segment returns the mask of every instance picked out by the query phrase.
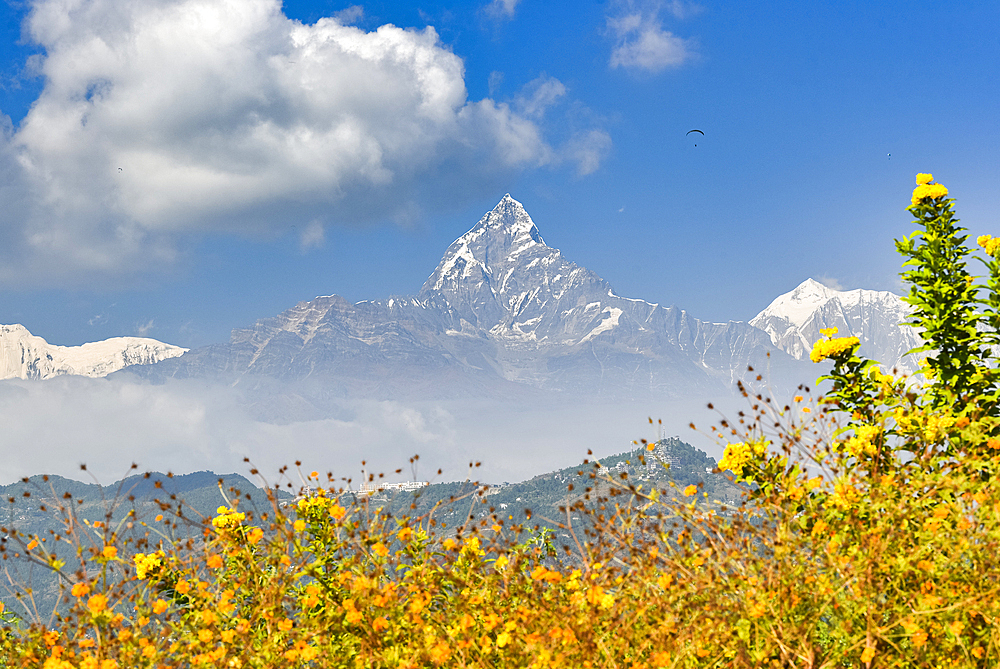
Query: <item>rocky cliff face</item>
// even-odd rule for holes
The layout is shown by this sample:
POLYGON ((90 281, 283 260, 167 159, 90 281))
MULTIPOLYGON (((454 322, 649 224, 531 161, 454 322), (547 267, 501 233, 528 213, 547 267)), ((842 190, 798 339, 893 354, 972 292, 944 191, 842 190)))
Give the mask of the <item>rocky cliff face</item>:
POLYGON ((44 379, 67 374, 94 377, 102 377, 130 365, 148 365, 181 355, 188 350, 146 338, 121 337, 69 347, 48 344, 43 338, 32 335, 24 326, 16 325, 0 325, 0 379, 44 379))

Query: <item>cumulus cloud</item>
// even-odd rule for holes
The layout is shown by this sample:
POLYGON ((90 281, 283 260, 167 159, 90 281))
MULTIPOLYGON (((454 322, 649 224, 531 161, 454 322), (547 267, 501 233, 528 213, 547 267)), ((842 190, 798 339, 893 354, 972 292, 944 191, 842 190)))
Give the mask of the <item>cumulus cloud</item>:
POLYGON ((676 1, 665 6, 661 3, 646 3, 640 7, 633 2, 621 3, 619 13, 608 18, 608 28, 615 40, 609 63, 612 68, 623 68, 656 72, 682 64, 694 56, 694 45, 691 40, 679 37, 664 29, 660 15, 663 9, 680 19, 697 11, 694 6, 676 1))
MULTIPOLYGON (((467 182, 495 187, 518 170, 553 163, 556 154, 545 137, 541 115, 560 84, 553 79, 537 89, 538 99, 510 103, 468 99, 462 59, 442 43, 432 26, 419 30, 384 25, 370 33, 348 24, 364 15, 358 6, 308 25, 286 18, 277 0, 166 0, 148 4, 117 0, 34 0, 25 34, 45 50, 33 65, 45 82, 41 95, 16 130, 7 123, 0 146, 0 199, 7 223, 0 232, 0 281, 127 273, 176 262, 187 238, 212 231, 270 235, 310 220, 322 225, 408 218, 432 192, 467 192, 467 182)), ((513 12, 516 1, 498 5, 513 12)))

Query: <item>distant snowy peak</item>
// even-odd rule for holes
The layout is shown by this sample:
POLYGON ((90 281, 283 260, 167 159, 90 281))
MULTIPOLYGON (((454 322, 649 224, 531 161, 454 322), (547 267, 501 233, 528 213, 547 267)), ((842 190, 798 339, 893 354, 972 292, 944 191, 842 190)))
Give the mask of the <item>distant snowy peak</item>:
POLYGON ((438 266, 428 279, 421 292, 426 293, 431 290, 446 291, 455 284, 488 279, 497 274, 499 270, 516 262, 526 251, 543 249, 550 252, 559 253, 546 246, 534 223, 520 202, 506 194, 492 211, 488 212, 474 227, 450 245, 438 266))
POLYGON ((861 352, 877 359, 886 366, 909 370, 914 369, 912 361, 903 360, 906 352, 922 344, 913 328, 903 324, 911 309, 898 295, 890 292, 859 289, 840 291, 829 288, 812 279, 808 279, 792 291, 778 297, 764 310, 750 321, 751 325, 765 331, 777 347, 798 359, 807 357, 815 341, 822 337, 820 329, 836 327, 840 336, 858 336, 862 343, 861 352))
POLYGON ((130 365, 146 365, 182 355, 188 350, 149 338, 121 337, 69 347, 51 345, 42 338, 31 334, 23 325, 10 325, 0 325, 0 379, 20 378, 37 380, 63 375, 79 375, 91 377, 102 377, 130 365))

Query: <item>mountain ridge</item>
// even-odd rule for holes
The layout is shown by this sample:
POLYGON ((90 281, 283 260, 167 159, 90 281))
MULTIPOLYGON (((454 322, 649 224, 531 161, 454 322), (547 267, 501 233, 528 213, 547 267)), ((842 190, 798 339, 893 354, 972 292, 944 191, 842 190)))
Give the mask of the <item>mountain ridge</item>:
POLYGON ((61 346, 49 344, 46 340, 29 332, 22 324, 0 325, 0 380, 16 378, 38 380, 64 375, 77 375, 95 378, 104 376, 131 365, 152 364, 161 360, 182 355, 189 350, 148 338, 132 337, 117 337, 75 346, 61 346))
POLYGON ((234 330, 229 343, 192 351, 181 357, 131 371, 149 379, 221 374, 234 383, 245 377, 268 377, 294 383, 320 377, 336 395, 360 394, 377 398, 511 395, 535 390, 623 399, 725 391, 748 365, 759 367, 769 363, 781 373, 798 366, 788 355, 774 351, 766 334, 744 322, 710 323, 696 319, 685 310, 617 295, 611 285, 597 274, 564 258, 559 250, 548 246, 523 206, 508 194, 470 230, 452 243, 417 295, 351 303, 336 295, 318 297, 249 327, 234 330))
POLYGON ((175 377, 216 377, 254 388, 278 382, 299 400, 318 405, 337 397, 362 397, 376 399, 523 398, 533 393, 623 401, 728 393, 750 367, 765 372, 772 387, 789 390, 823 372, 804 359, 823 326, 840 325, 844 334, 878 335, 867 347, 897 363, 910 348, 909 328, 900 327, 902 299, 890 293, 871 291, 833 291, 810 279, 776 300, 751 321, 704 322, 681 308, 618 295, 605 279, 565 258, 558 249, 548 246, 524 206, 507 193, 497 205, 450 245, 417 294, 351 303, 337 295, 320 296, 233 332, 229 342, 206 347, 148 366, 131 368, 131 373, 157 381, 175 377))

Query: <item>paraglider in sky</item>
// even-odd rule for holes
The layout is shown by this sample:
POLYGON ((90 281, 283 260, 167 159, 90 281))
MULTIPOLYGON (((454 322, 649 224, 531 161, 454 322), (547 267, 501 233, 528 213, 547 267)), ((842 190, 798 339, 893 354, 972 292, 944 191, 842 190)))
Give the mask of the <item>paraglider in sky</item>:
MULTIPOLYGON (((691 134, 692 133, 699 133, 703 136, 706 134, 702 131, 697 129, 692 129, 686 133, 686 136, 691 134)), ((697 143, 693 146, 697 147, 697 143)))

